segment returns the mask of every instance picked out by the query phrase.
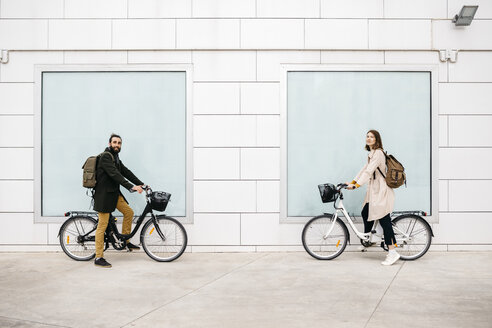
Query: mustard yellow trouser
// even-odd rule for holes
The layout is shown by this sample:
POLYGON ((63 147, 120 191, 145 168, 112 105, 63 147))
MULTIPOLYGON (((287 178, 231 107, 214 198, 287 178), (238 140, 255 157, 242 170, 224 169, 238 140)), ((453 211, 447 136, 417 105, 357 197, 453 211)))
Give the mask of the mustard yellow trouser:
MULTIPOLYGON (((96 258, 103 257, 104 245, 104 234, 107 227, 109 221, 110 213, 104 213, 98 212, 99 219, 95 237, 96 254, 96 258)), ((123 214, 124 220, 123 218, 122 234, 130 234, 131 228, 134 212, 130 207, 125 201, 123 197, 120 194, 119 196, 116 208, 119 211, 123 214)))

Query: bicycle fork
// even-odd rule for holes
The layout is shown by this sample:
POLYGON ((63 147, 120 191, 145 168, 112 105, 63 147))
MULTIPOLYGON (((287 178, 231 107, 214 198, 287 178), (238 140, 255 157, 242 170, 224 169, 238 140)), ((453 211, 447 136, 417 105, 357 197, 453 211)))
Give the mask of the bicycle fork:
POLYGON ((166 238, 162 232, 157 222, 157 220, 153 214, 152 213, 152 218, 154 225, 154 227, 160 237, 163 241, 166 241, 166 238))
POLYGON ((338 213, 335 213, 332 218, 332 223, 326 234, 323 237, 323 239, 326 240, 331 233, 334 228, 336 221, 338 217, 338 213))

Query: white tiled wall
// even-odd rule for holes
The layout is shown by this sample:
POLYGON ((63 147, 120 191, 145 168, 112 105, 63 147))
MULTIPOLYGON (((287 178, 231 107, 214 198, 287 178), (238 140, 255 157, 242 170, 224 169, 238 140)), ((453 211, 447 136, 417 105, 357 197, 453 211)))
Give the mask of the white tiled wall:
POLYGON ((399 64, 416 65, 420 64, 429 65, 438 65, 439 75, 439 82, 448 82, 448 63, 439 61, 439 55, 437 52, 429 51, 414 51, 410 52, 400 51, 384 51, 384 62, 387 64, 399 64))
POLYGON ((109 20, 49 20, 49 41, 48 45, 50 49, 60 50, 65 49, 111 49, 112 37, 111 33, 112 29, 112 22, 109 20))
POLYGON ((8 213, 23 212, 33 212, 33 200, 34 198, 33 181, 5 180, 0 180, 0 199, 2 200, 0 204, 0 213, 4 212, 8 213))
POLYGON ((9 61, 8 65, 0 65, 0 82, 34 82, 34 64, 63 64, 63 52, 59 51, 42 52, 34 51, 30 51, 28 52, 19 52, 11 53, 9 57, 9 61))
POLYGON ((21 179, 32 180, 34 177, 34 166, 33 168, 34 160, 34 153, 32 148, 0 148, 0 158, 3 160, 0 160, 0 179, 15 179, 13 180, 21 179))
POLYGON ((384 64, 385 58, 385 53, 382 51, 321 51, 321 63, 336 64, 384 64))
POLYGON ((449 211, 456 212, 488 212, 492 211, 492 193, 489 192, 490 186, 490 181, 478 180, 451 180, 449 183, 449 211))
POLYGON ((321 17, 324 18, 383 18, 383 0, 347 0, 343 1, 337 0, 321 0, 321 17))
POLYGON ((183 18, 187 18, 191 17, 192 0, 128 0, 128 18, 173 18, 178 17, 183 18))
POLYGON ((490 148, 441 148, 439 154, 439 179, 468 179, 473 180, 488 179, 492 180, 492 171, 490 165, 492 161, 492 147, 490 148))
POLYGON ((306 17, 318 18, 320 14, 320 4, 319 0, 257 0, 257 17, 265 17, 269 18, 273 17, 278 18, 290 18, 295 17, 308 18, 306 17))
POLYGON ((194 143, 195 147, 253 147, 257 145, 256 135, 257 129, 256 116, 248 115, 249 116, 231 115, 224 116, 214 115, 207 115, 205 116, 195 116, 194 125, 194 143))
POLYGON ((281 64, 301 64, 320 63, 320 51, 257 51, 257 62, 256 69, 258 81, 280 81, 281 64))
POLYGON ((278 83, 241 83, 240 94, 241 103, 240 110, 241 114, 279 114, 280 110, 279 106, 280 92, 278 83))
POLYGON ((0 147, 33 147, 34 141, 33 137, 34 133, 33 116, 1 116, 0 125, 0 147))
POLYGON ((10 19, 8 20, 0 20, 0 44, 3 49, 17 49, 22 50, 26 49, 30 50, 43 49, 48 49, 48 20, 24 20, 10 19))
POLYGON ((480 115, 468 116, 464 115, 462 116, 454 115, 449 117, 449 146, 464 147, 462 146, 471 147, 483 147, 492 146, 492 116, 484 116, 480 115))
POLYGON ((439 86, 439 114, 459 114, 463 115, 470 114, 492 114, 492 83, 441 83, 439 86))
POLYGON ((368 32, 368 25, 367 20, 361 19, 339 19, 335 20, 327 19, 314 19, 305 21, 305 49, 368 49, 368 40, 367 36, 368 32), (339 32, 343 30, 343 34, 339 32))
POLYGON ((46 0, 42 1, 36 0, 2 0, 0 4, 0 18, 64 18, 63 5, 64 0, 46 0))
MULTIPOLYGON (((0 230, 0 240, 2 245, 9 244, 28 245, 47 244, 48 232, 48 228, 46 224, 33 224, 34 219, 32 213, 0 213, 0 221, 3 227, 0 230)), ((1 181, 0 183, 0 189, 1 187, 1 181)))
POLYGON ((240 21, 237 19, 183 19, 177 21, 176 47, 183 49, 239 49, 240 43, 240 21))
POLYGON ((112 23, 112 42, 111 47, 114 49, 174 49, 176 44, 175 20, 147 19, 145 20, 114 20, 112 23))
POLYGON ((195 18, 245 18, 256 17, 256 0, 193 0, 192 16, 195 18))
POLYGON ((241 21, 241 49, 300 49, 304 48, 304 20, 296 19, 246 19, 241 21))
POLYGON ((195 212, 204 213, 214 213, 227 212, 231 213, 252 212, 256 212, 256 181, 195 181, 194 186, 195 212))
POLYGON ((449 64, 449 82, 467 82, 471 83, 482 82, 492 82, 492 67, 491 63, 492 57, 492 51, 485 52, 462 52, 458 53, 458 62, 449 64))
POLYGON ((169 64, 175 64, 192 63, 192 51, 128 51, 128 64, 140 64, 147 63, 160 64, 164 63, 169 64))
POLYGON ((0 114, 33 114, 33 83, 0 83, 0 114))
POLYGON ((256 52, 252 51, 197 51, 192 54, 194 67, 194 81, 256 81, 256 52))
POLYGON ((35 66, 49 64, 103 65, 150 64, 191 64, 193 68, 192 88, 193 138, 193 174, 194 222, 187 225, 192 251, 273 251, 278 249, 301 250, 300 239, 302 224, 280 224, 280 152, 282 65, 294 64, 367 65, 436 65, 439 74, 438 103, 439 131, 435 132, 439 142, 439 222, 434 224, 437 242, 447 247, 472 244, 492 244, 492 239, 487 232, 492 226, 492 199, 490 195, 492 140, 492 0, 469 0, 466 5, 479 4, 476 20, 468 27, 456 27, 450 21, 464 3, 459 0, 182 0, 0 0, 0 49, 10 50, 8 63, 0 64, 0 239, 0 245, 56 245, 59 223, 34 223, 33 210, 36 195, 34 191, 34 105, 40 101, 34 97, 35 66), (459 49, 456 62, 440 62, 438 50, 459 49))
POLYGON ((492 45, 492 39, 489 34, 492 27, 492 21, 477 20, 467 27, 456 27, 447 20, 432 21, 433 41, 433 48, 438 49, 474 49, 479 50, 486 49, 490 49, 492 45))
POLYGON ((240 180, 241 163, 240 160, 241 152, 240 148, 196 148, 194 151, 194 178, 202 180, 212 180, 216 179, 221 180, 227 179, 228 180, 240 180))
POLYGON ((280 153, 278 148, 245 148, 241 150, 241 179, 249 180, 278 179, 280 178, 280 153))
POLYGON ((125 51, 64 51, 64 63, 67 64, 126 64, 128 61, 128 53, 125 51))
POLYGON ((240 101, 241 97, 240 90, 240 83, 195 83, 193 92, 194 114, 240 114, 240 101))
POLYGON ((64 9, 65 18, 128 18, 128 5, 127 7, 128 0, 107 0, 103 1, 95 0, 86 0, 82 1, 74 0, 65 0, 65 11, 64 9))
POLYGON ((443 19, 447 18, 447 0, 415 0, 411 1, 401 0, 393 0, 384 2, 384 18, 424 18, 443 19))
POLYGON ((369 49, 408 49, 423 50, 431 48, 431 20, 369 20, 369 49))

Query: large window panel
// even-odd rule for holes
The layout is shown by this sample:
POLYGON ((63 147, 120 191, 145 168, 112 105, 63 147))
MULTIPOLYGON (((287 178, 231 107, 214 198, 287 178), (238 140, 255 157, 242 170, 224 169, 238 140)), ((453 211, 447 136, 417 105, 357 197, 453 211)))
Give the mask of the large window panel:
MULTIPOLYGON (((286 217, 308 217, 332 210, 332 204, 322 204, 317 185, 326 182, 336 184, 340 182, 351 181, 367 161, 367 152, 364 148, 366 132, 371 129, 377 129, 381 134, 384 148, 404 165, 408 181, 407 186, 395 190, 396 195, 395 210, 422 210, 431 214, 432 208, 433 181, 432 172, 432 128, 431 71, 287 71, 286 128, 287 165, 286 170, 286 217)), ((346 191, 344 203, 350 213, 360 215, 366 187, 353 191, 346 191)))
MULTIPOLYGON (((64 72, 43 72, 41 79, 42 86, 41 119, 41 194, 40 209, 42 217, 57 217, 69 210, 89 210, 91 198, 86 195, 86 189, 82 187, 82 165, 88 156, 100 154, 108 145, 108 139, 111 133, 116 133, 122 136, 123 143, 120 157, 124 164, 144 182, 152 186, 154 190, 166 191, 172 193, 171 202, 165 212, 171 216, 186 217, 186 172, 187 149, 186 122, 186 71, 127 71, 123 72, 109 71, 102 72, 92 71, 64 72)), ((137 216, 141 213, 145 205, 145 198, 137 193, 129 194, 124 187, 120 187, 137 216)))

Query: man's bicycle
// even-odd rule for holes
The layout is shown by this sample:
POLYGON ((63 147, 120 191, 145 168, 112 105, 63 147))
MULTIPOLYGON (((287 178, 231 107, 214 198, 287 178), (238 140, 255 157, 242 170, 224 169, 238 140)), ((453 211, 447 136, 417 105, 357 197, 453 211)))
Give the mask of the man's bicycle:
MULTIPOLYGON (((323 203, 334 202, 335 214, 325 213, 322 215, 314 217, 307 222, 302 232, 302 242, 305 249, 310 255, 319 260, 330 260, 339 256, 345 249, 350 239, 349 232, 346 225, 340 216, 343 216, 360 240, 362 245, 367 247, 379 244, 386 250, 387 250, 382 233, 377 232, 378 221, 376 220, 370 233, 363 233, 358 230, 343 204, 343 196, 342 189, 346 189, 347 184, 338 184, 336 187, 331 184, 318 185, 319 187, 323 203)), ((419 258, 427 252, 431 244, 433 234, 430 224, 421 216, 426 214, 421 211, 406 211, 402 212, 393 212, 391 216, 395 216, 392 220, 393 227, 397 244, 397 251, 401 255, 400 259, 405 260, 414 260, 419 258)))
MULTIPOLYGON (((154 215, 153 210, 163 212, 166 208, 171 195, 164 192, 153 192, 149 185, 144 187, 147 204, 143 212, 137 221, 133 231, 129 234, 120 234, 116 224, 116 219, 111 213, 104 238, 105 250, 111 245, 117 250, 124 250, 126 246, 126 241, 131 239, 137 232, 147 215, 150 214, 150 219, 144 224, 140 234, 140 240, 146 254, 153 259, 160 262, 170 262, 180 257, 186 249, 187 243, 187 236, 186 231, 180 222, 173 218, 166 215, 154 215)), ((61 227, 58 235, 62 249, 70 258, 80 261, 87 261, 95 258, 95 237, 98 221, 96 212, 87 212, 73 211, 65 213, 68 218, 61 227)))

